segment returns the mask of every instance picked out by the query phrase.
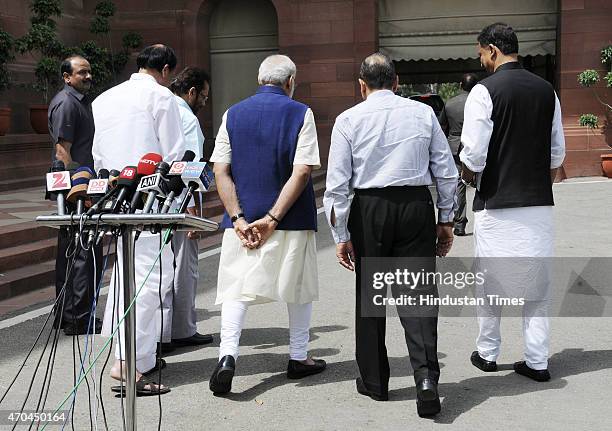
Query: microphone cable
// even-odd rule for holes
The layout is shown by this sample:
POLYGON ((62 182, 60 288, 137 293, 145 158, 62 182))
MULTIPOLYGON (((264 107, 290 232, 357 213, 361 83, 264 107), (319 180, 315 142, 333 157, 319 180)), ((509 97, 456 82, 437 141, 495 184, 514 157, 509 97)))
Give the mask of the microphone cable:
MULTIPOLYGON (((44 331, 52 314, 56 316, 55 322, 60 327, 63 316, 60 314, 60 322, 57 321, 57 305, 60 299, 62 300, 62 312, 65 298, 66 287, 72 272, 76 258, 76 250, 69 254, 71 242, 71 240, 65 252, 67 260, 67 270, 66 279, 60 293, 57 297, 53 307, 43 325, 34 343, 30 349, 14 378, 0 400, 0 404, 4 399, 16 381, 44 331)), ((41 363, 50 340, 54 328, 51 328, 48 335, 40 355, 34 369, 25 398, 21 406, 19 415, 21 416, 29 398, 41 363)), ((72 238, 72 225, 68 232, 68 238, 72 238)), ((13 431, 21 421, 16 421, 12 429, 13 431)))
MULTIPOLYGON (((114 328, 112 333, 113 337, 119 330, 121 324, 135 305, 135 302, 151 274, 157 261, 160 260, 163 250, 165 247, 165 241, 171 233, 171 228, 168 228, 165 232, 165 237, 162 246, 157 255, 151 267, 145 277, 142 283, 135 293, 134 297, 114 328)), ((69 392, 65 398, 61 401, 52 414, 57 414, 59 411, 66 403, 81 384, 87 374, 91 371, 93 364, 87 367, 87 369, 84 374, 69 392)), ((109 345, 112 339, 113 338, 109 338, 102 347, 100 351, 95 357, 94 361, 97 361, 104 351, 109 345)), ((48 424, 46 423, 41 431, 45 430, 48 424)))
MULTIPOLYGON (((158 349, 159 362, 158 367, 159 379, 157 391, 158 391, 159 421, 158 419, 158 431, 161 431, 162 415, 162 402, 161 397, 162 375, 162 360, 163 350, 162 348, 164 331, 163 330, 163 312, 164 312, 161 292, 162 286, 163 264, 163 260, 161 257, 159 260, 159 276, 158 293, 160 308, 160 341, 158 349)), ((159 244, 160 250, 163 250, 162 243, 162 234, 160 231, 159 236, 159 244)))

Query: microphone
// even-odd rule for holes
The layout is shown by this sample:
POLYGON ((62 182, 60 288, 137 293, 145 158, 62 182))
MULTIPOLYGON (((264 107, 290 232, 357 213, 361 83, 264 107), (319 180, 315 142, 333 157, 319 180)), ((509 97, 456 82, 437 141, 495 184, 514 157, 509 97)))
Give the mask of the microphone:
POLYGON ((187 192, 179 207, 178 213, 184 213, 192 196, 195 191, 207 192, 213 182, 214 178, 212 170, 202 157, 199 162, 192 162, 188 163, 181 177, 182 180, 187 187, 187 192))
POLYGON ((120 212, 121 208, 125 200, 133 193, 135 188, 137 184, 136 174, 137 168, 134 166, 126 166, 121 172, 118 179, 117 184, 116 190, 118 190, 118 194, 113 207, 111 211, 115 213, 120 212))
POLYGON ((109 171, 106 169, 101 169, 98 173, 97 178, 90 180, 88 186, 87 191, 87 195, 91 197, 92 202, 97 202, 104 197, 108 190, 109 186, 109 171))
POLYGON ((67 191, 71 189, 70 172, 66 170, 63 162, 59 160, 54 160, 50 172, 46 174, 47 190, 51 199, 52 199, 54 194, 57 204, 57 211, 58 215, 65 215, 65 195, 67 191))
POLYGON ((145 191, 148 193, 148 197, 143 209, 143 213, 148 214, 151 210, 153 205, 158 195, 164 197, 167 189, 166 186, 166 175, 169 173, 170 167, 166 162, 160 162, 155 171, 157 173, 142 178, 138 190, 142 192, 145 191))
MULTIPOLYGON (((140 160, 137 167, 137 181, 140 182, 143 177, 148 176, 154 174, 157 167, 162 160, 162 156, 156 153, 146 153, 140 160)), ((132 214, 136 212, 136 210, 142 208, 142 201, 141 197, 142 193, 140 186, 134 194, 130 206, 130 213, 132 214)))
POLYGON ((195 158, 195 154, 193 151, 187 150, 181 160, 173 163, 169 173, 171 176, 168 184, 169 192, 161 210, 162 215, 168 212, 175 197, 181 194, 185 186, 181 178, 181 174, 183 174, 187 164, 186 162, 191 162, 195 158))
POLYGON ((78 167, 72 176, 71 180, 73 185, 67 196, 67 201, 73 204, 76 204, 76 215, 82 215, 86 202, 88 184, 91 178, 95 176, 95 175, 91 169, 87 167, 78 167))
POLYGON ((116 187, 119 175, 120 175, 120 171, 114 169, 109 172, 109 186, 113 188, 113 189, 116 187))

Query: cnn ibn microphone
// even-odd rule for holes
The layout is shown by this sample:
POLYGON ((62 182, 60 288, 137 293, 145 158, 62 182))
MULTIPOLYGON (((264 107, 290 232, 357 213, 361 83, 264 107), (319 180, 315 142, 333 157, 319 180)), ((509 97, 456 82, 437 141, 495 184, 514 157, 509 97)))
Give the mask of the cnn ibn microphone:
POLYGON ((66 198, 68 202, 76 205, 76 214, 79 215, 83 214, 84 209, 87 199, 87 190, 90 179, 95 176, 95 175, 91 169, 83 166, 76 169, 71 179, 72 183, 72 187, 66 198))
MULTIPOLYGON (((139 160, 137 167, 137 181, 140 182, 143 177, 154 174, 157 167, 162 160, 162 155, 155 153, 147 153, 139 160)), ((142 195, 142 191, 140 187, 138 187, 132 198, 129 211, 131 214, 135 213, 137 209, 142 209, 143 205, 141 197, 142 195)))
POLYGON ((188 163, 181 177, 182 180, 187 187, 187 192, 183 200, 180 205, 178 212, 180 213, 184 213, 191 198, 194 191, 207 192, 213 182, 214 178, 212 170, 203 158, 198 162, 192 162, 188 163))
POLYGON ((167 191, 166 184, 166 176, 171 168, 166 162, 160 162, 156 170, 155 174, 142 178, 138 190, 148 193, 148 197, 143 209, 143 213, 149 213, 158 196, 164 197, 167 191))
POLYGON ((168 194, 160 212, 163 214, 168 213, 169 210, 175 197, 181 194, 185 186, 181 178, 181 175, 184 171, 188 162, 192 162, 195 157, 195 153, 193 151, 187 150, 184 155, 181 161, 173 162, 169 174, 170 178, 168 184, 169 193, 168 194))
POLYGON ((47 190, 52 196, 55 195, 57 204, 57 215, 65 215, 65 194, 71 189, 70 172, 66 170, 63 162, 59 160, 54 160, 51 168, 51 172, 47 173, 46 178, 47 186, 47 190))

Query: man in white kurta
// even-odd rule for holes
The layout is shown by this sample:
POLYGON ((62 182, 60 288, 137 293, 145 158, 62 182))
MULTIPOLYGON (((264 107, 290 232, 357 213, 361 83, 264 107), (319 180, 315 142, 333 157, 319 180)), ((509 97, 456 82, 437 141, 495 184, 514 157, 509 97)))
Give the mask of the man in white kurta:
MULTIPOLYGON (((96 128, 92 151, 96 170, 103 168, 119 170, 128 165, 136 166, 141 157, 147 153, 157 153, 168 163, 181 159, 185 151, 185 142, 178 107, 174 96, 164 85, 168 83, 171 70, 176 67, 176 57, 171 48, 161 45, 146 47, 138 56, 139 72, 131 75, 130 79, 104 92, 93 102, 92 107, 96 128)), ((156 367, 156 343, 160 340, 161 322, 159 293, 162 297, 163 324, 171 326, 171 309, 173 274, 173 254, 170 246, 164 248, 160 259, 154 264, 161 248, 159 236, 143 232, 135 246, 135 273, 137 297, 136 302, 136 360, 137 378, 156 367), (162 272, 160 284, 160 264, 162 272)), ((102 335, 110 336, 124 312, 121 258, 114 269, 105 312, 102 335)), ((117 360, 111 370, 111 377, 120 379, 120 360, 125 357, 124 343, 125 337, 122 325, 115 354, 117 360)), ((121 256, 121 244, 119 240, 117 256, 121 256)))
MULTIPOLYGON (((172 238, 172 245, 175 256, 175 263, 172 311, 172 327, 164 327, 165 338, 171 337, 173 347, 209 344, 213 341, 212 335, 198 333, 196 325, 197 319, 195 304, 196 292, 199 277, 198 262, 198 244, 199 234, 195 232, 176 231, 172 238)), ((210 90, 208 74, 204 70, 194 67, 188 67, 183 70, 173 79, 170 88, 175 95, 182 123, 185 139, 186 150, 190 150, 196 155, 194 160, 198 161, 203 157, 204 137, 196 113, 204 107, 210 90)), ((194 198, 187 207, 187 213, 197 216, 202 216, 203 199, 200 193, 195 193, 194 198)))
POLYGON ((321 372, 325 367, 325 361, 308 358, 308 345, 312 302, 318 298, 315 233, 316 225, 316 205, 310 172, 320 167, 317 137, 313 113, 307 106, 292 100, 296 73, 295 65, 287 56, 275 55, 266 58, 260 67, 258 79, 260 86, 256 94, 231 107, 223 116, 212 157, 218 190, 227 212, 222 225, 225 229, 220 260, 216 304, 222 304, 219 362, 210 379, 210 391, 220 394, 230 392, 238 351, 239 340, 247 309, 252 304, 278 300, 287 303, 290 332, 290 355, 287 378, 296 379, 321 372))
POLYGON ((478 308, 479 335, 477 339, 477 351, 472 353, 471 361, 474 366, 488 372, 497 370, 496 361, 500 353, 501 339, 500 326, 501 308, 486 295, 501 293, 525 302, 523 309, 524 360, 514 363, 515 372, 537 381, 549 381, 548 363, 549 329, 548 309, 550 284, 550 259, 553 255, 554 240, 552 181, 564 158, 565 146, 559 101, 551 85, 541 78, 523 69, 518 60, 518 40, 512 28, 504 24, 494 24, 485 28, 478 37, 478 52, 483 66, 492 74, 474 87, 467 98, 461 140, 463 147, 460 158, 464 168, 461 178, 477 187, 474 202, 474 230, 475 256, 480 270, 487 270, 484 287, 476 292, 485 300, 485 305, 478 308))

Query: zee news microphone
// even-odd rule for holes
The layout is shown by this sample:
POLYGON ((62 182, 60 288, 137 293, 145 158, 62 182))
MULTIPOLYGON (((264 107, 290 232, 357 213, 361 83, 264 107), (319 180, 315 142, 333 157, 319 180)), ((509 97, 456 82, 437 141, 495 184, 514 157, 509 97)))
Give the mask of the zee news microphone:
POLYGON ((71 189, 70 172, 65 169, 64 163, 60 160, 54 160, 50 172, 46 174, 47 190, 50 194, 50 196, 56 195, 57 209, 57 215, 65 215, 65 203, 66 193, 71 189))
POLYGON ((176 196, 180 195, 185 187, 183 180, 181 179, 181 175, 184 171, 187 165, 187 163, 193 161, 195 157, 195 153, 191 150, 187 150, 184 155, 181 161, 173 162, 169 174, 170 178, 168 184, 169 192, 163 205, 161 211, 162 214, 168 213, 173 201, 176 196))

